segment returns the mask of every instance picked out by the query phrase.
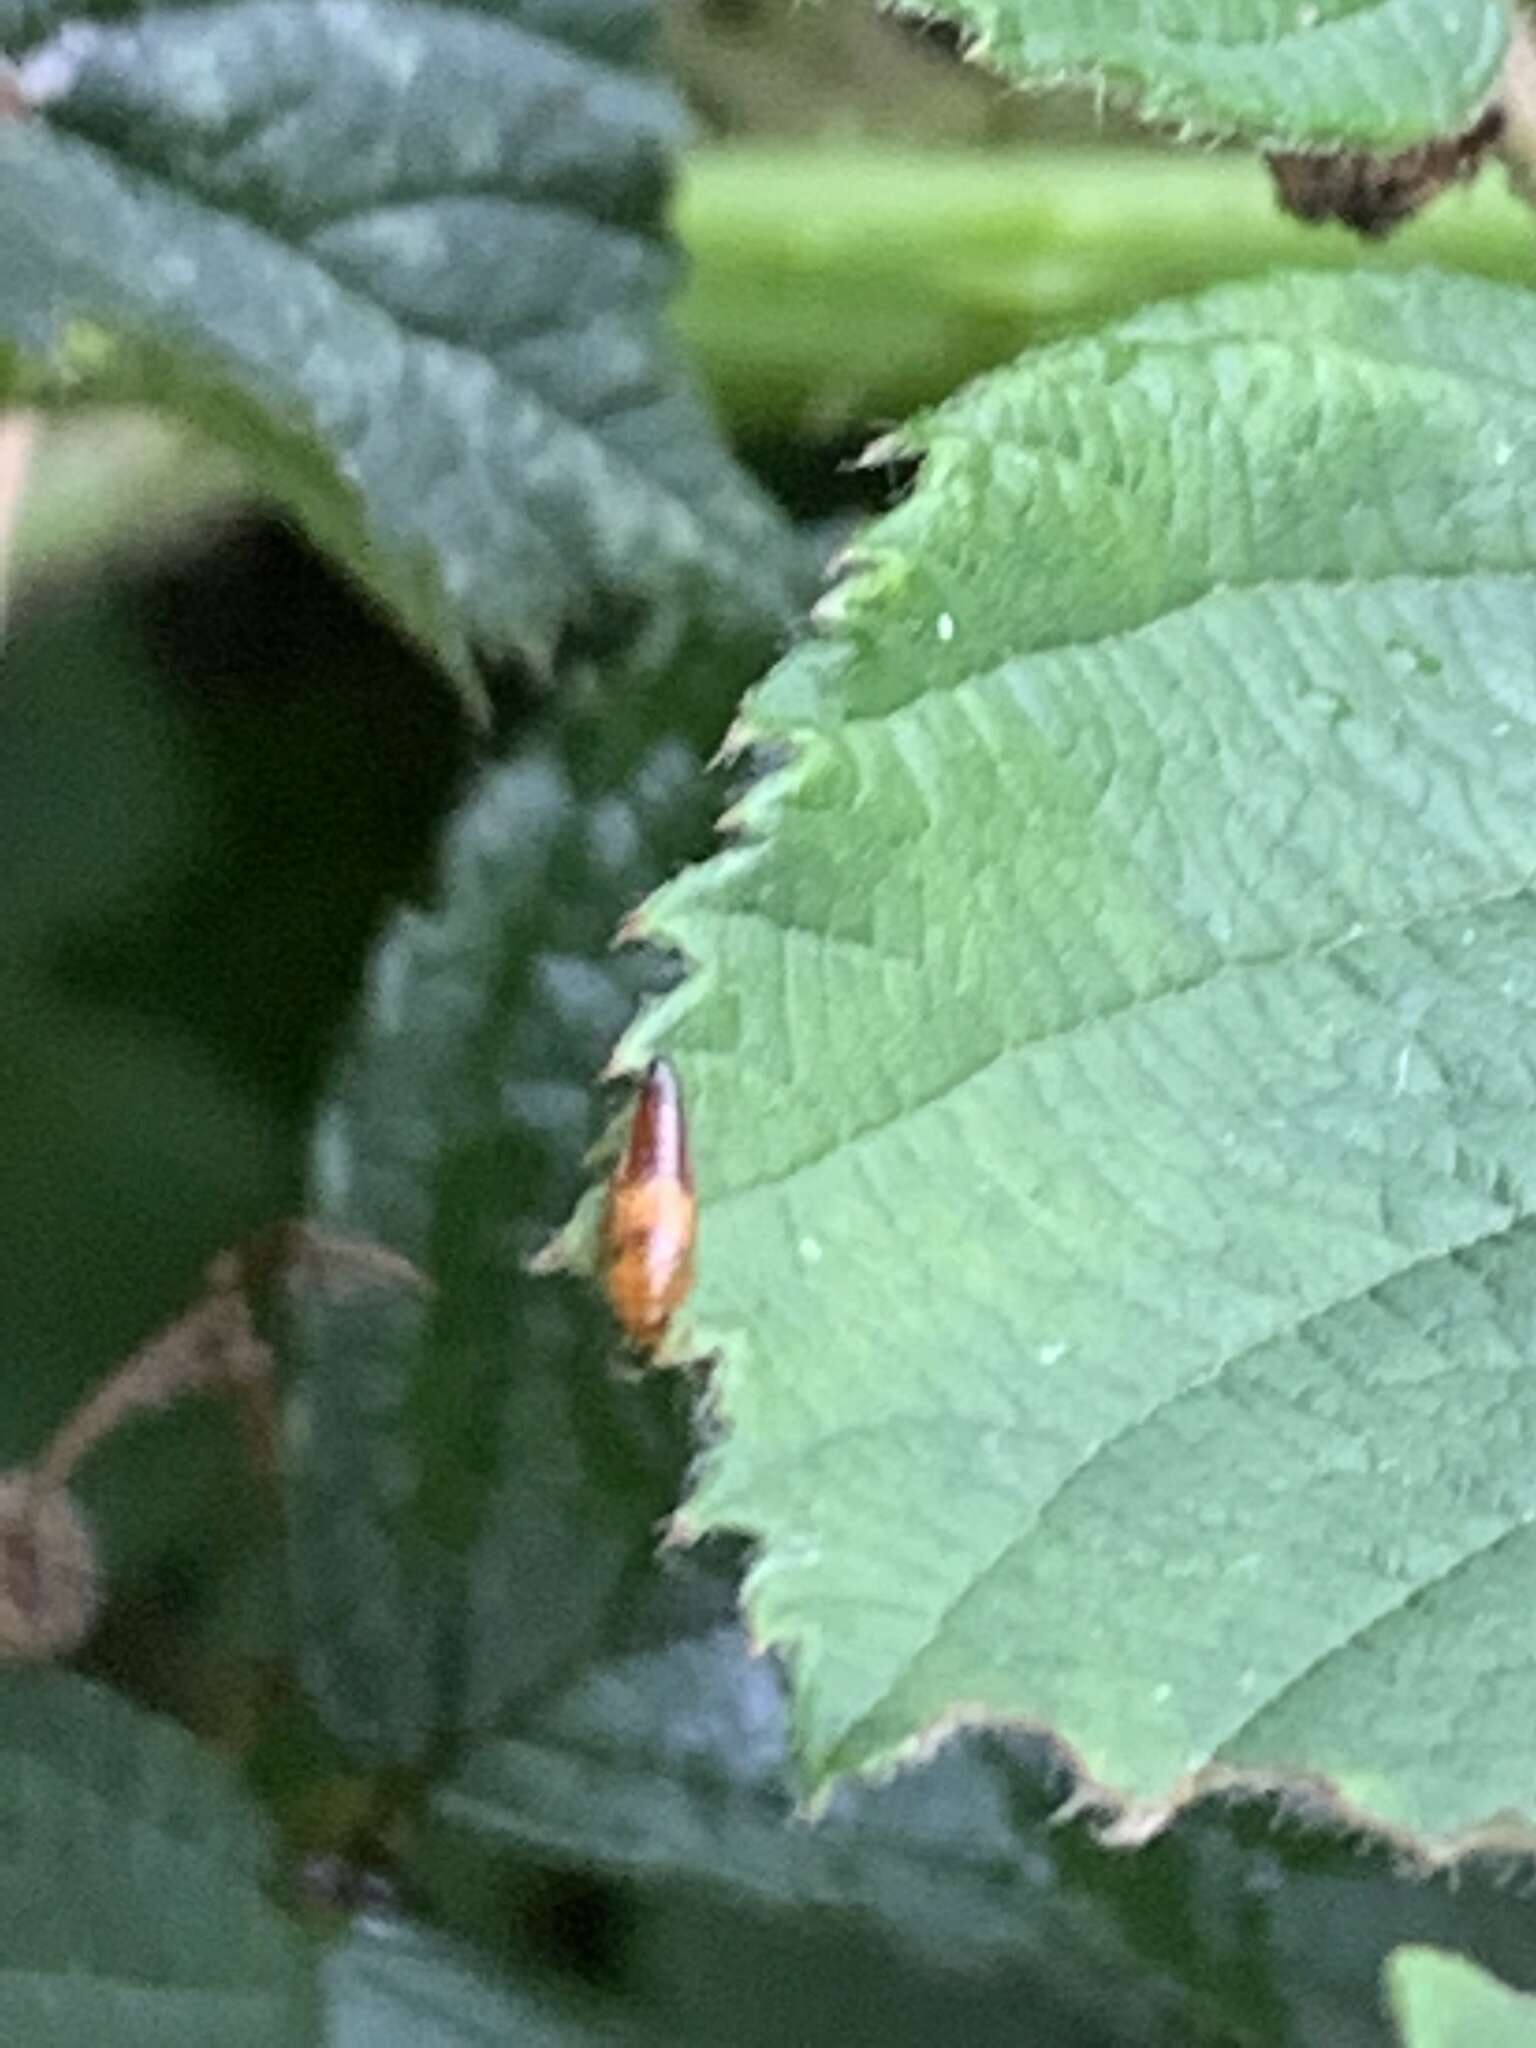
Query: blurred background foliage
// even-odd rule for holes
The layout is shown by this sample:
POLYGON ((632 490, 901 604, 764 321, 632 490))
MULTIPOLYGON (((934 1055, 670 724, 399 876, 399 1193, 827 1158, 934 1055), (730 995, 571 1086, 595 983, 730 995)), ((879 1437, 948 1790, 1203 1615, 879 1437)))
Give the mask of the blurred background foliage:
MULTIPOLYGON (((188 1300, 210 1255, 299 1203, 310 1116, 387 913, 429 882, 436 831, 465 780, 471 748, 449 691, 302 543, 264 515, 230 461, 159 421, 81 414, 41 432, 15 555, 0 707, 0 1281, 0 1462, 20 1462, 109 1367, 188 1300)), ((666 47, 706 140, 685 179, 679 209, 695 268, 679 320, 751 462, 806 525, 808 559, 824 559, 861 512, 901 486, 898 468, 851 466, 871 434, 1029 341, 1146 298, 1282 260, 1358 260, 1358 244, 1279 220, 1251 159, 1180 158, 1079 97, 1018 95, 961 62, 942 29, 875 14, 860 0, 672 0, 666 47)), ((1385 2042, 1375 1974, 1395 1939, 1456 1941, 1536 1985, 1525 1877, 1493 1857, 1434 1882, 1267 1807, 1198 1810, 1146 1854, 1117 1856, 1046 1820, 1051 1765, 1013 1814, 1030 1883, 1016 1910, 1047 1914, 1060 1963, 915 1966, 897 1918, 791 1909, 682 1872, 659 1882, 524 1844, 487 1868, 429 1859, 422 1881, 438 1900, 469 1888, 494 1921, 482 1941, 588 2001, 580 2027, 638 1998, 667 2039, 706 2042, 980 2039, 1385 2042)), ((689 677, 664 701, 606 704, 596 677, 555 702, 525 675, 495 677, 495 752, 543 765, 557 810, 516 1001, 530 1112, 527 1142, 502 1156, 501 1209, 520 1257, 565 1213, 604 1113, 589 1081, 650 969, 612 959, 606 937, 664 872, 707 851, 725 784, 704 771, 748 676, 689 677)), ((282 1669, 283 1555, 271 1499, 222 1409, 188 1404, 123 1432, 90 1461, 82 1491, 108 1537, 113 1598, 86 1665, 198 1729, 245 1763, 304 1849, 328 1855, 367 1823, 373 1797, 313 1728, 282 1669)), ((1514 276, 1536 274, 1529 229, 1490 177, 1414 231, 1431 251, 1514 276)), ((606 1340, 589 1302, 530 1282, 515 1304, 532 1341, 587 1357, 606 1340)), ((690 1593, 723 1626, 730 1573, 721 1565, 690 1593)), ((1424 253, 1410 237, 1378 260, 1424 253)))

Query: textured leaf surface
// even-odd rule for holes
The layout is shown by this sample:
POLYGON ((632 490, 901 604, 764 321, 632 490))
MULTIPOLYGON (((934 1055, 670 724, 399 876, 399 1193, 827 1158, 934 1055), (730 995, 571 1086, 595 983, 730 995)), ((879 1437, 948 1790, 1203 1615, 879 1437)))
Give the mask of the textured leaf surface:
POLYGON ((1536 2042, 1536 1997, 1510 1989, 1466 1959, 1431 1948, 1407 1947, 1394 1954, 1387 1973, 1393 2010, 1398 2022, 1403 2048, 1531 2048, 1536 2042))
POLYGON ((1462 127, 1491 94, 1506 45, 1509 14, 1502 0, 1112 0, 1087 8, 1078 0, 950 0, 945 10, 977 31, 985 60, 1011 75, 1034 81, 1082 81, 1132 95, 1149 119, 1182 121, 1203 132, 1238 133, 1284 143, 1339 143, 1385 149, 1462 127))
POLYGON ((620 1886, 632 1978, 614 1984, 613 2013, 645 2010, 664 2038, 737 2043, 929 2043, 939 2038, 1006 2039, 1027 2008, 1040 2038, 1189 2043, 1199 2038, 1193 2004, 1170 1975, 1132 1949, 1103 1898, 1075 1894, 1056 1865, 1065 1837, 1047 1818, 1062 1793, 1062 1772, 1037 1742, 990 1735, 952 1746, 926 1770, 881 1787, 846 1786, 813 1825, 794 1815, 782 1681, 723 1611, 729 1587, 704 1603, 675 1568, 629 1607, 620 1642, 565 1691, 473 1749, 434 1801, 426 1879, 456 1924, 487 1922, 482 1940, 505 1938, 494 1922, 512 1888, 500 1869, 541 1862, 620 1886), (756 1987, 744 2010, 742 1980, 756 1987))
POLYGON ((361 1923, 328 1962, 326 2048, 508 2048, 611 2048, 611 2044, 651 2040, 638 2029, 590 2025, 579 2006, 482 1972, 472 1957, 433 1935, 382 1920, 361 1923))
POLYGON ((471 644, 549 667, 564 639, 622 629, 627 660, 639 672, 665 665, 684 643, 774 631, 788 596, 786 553, 774 516, 725 457, 661 330, 674 264, 658 225, 677 111, 643 64, 647 10, 498 0, 458 6, 391 0, 244 0, 187 8, 0 2, 0 43, 40 112, 0 123, 0 390, 62 403, 93 397, 168 407, 242 452, 264 483, 462 674, 471 644))
POLYGON ((669 1046, 690 1093, 702 1200, 699 1289, 673 1349, 722 1348, 715 1392, 728 1427, 685 1514, 693 1528, 744 1527, 762 1543, 748 1598, 757 1635, 792 1652, 801 1750, 812 1779, 884 1757, 957 1707, 1022 1717, 1060 1732, 1097 1779, 1155 1799, 1204 1766, 1319 1770, 1380 1815, 1447 1830, 1525 1799, 1533 1767, 1528 1589, 1536 1557, 1536 1267, 1531 1257, 1536 1129, 1536 540, 1521 479, 1536 430, 1536 361, 1524 295, 1425 275, 1410 281, 1282 282, 1164 309, 990 379, 915 430, 928 461, 916 493, 866 537, 866 565, 828 604, 827 635, 790 657, 749 706, 746 733, 792 744, 795 759, 738 808, 751 842, 664 890, 647 921, 699 968, 625 1047, 669 1046))
POLYGON ((351 1053, 337 1074, 313 1146, 309 1211, 329 1229, 402 1252, 433 1280, 430 1296, 392 1287, 302 1292, 292 1332, 299 1414, 291 1525, 307 1681, 331 1726, 345 1740, 388 1755, 414 1755, 435 1729, 483 1726, 514 1696, 542 1685, 585 1647, 631 1571, 643 1564, 680 1482, 679 1389, 619 1380, 607 1314, 579 1288, 534 1279, 525 1268, 577 1186, 600 1111, 589 1086, 657 963, 610 954, 611 932, 643 890, 707 842, 712 795, 693 736, 722 723, 730 671, 710 675, 694 710, 670 695, 665 718, 636 704, 640 740, 613 717, 552 719, 470 792, 448 835, 435 907, 399 918, 375 961, 351 1053))
POLYGON ((6 1848, 0 1873, 0 2037, 33 2048, 77 2048, 83 2042, 110 2041, 124 2048, 204 2048, 212 2040, 233 2048, 306 2048, 315 2038, 315 2000, 308 1948, 262 1895, 269 1873, 267 1836, 226 1773, 185 1734, 71 1675, 29 1672, 0 1680, 0 1804, 6 1848))

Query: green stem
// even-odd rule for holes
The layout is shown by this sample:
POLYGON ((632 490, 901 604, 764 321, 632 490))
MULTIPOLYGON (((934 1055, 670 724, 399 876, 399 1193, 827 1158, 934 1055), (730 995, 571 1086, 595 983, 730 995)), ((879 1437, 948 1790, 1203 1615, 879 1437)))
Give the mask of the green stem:
POLYGON ((1453 192, 1387 243, 1365 243, 1343 229, 1306 227, 1277 211, 1263 166, 1247 157, 1138 151, 1022 151, 1012 154, 738 146, 699 150, 687 164, 676 217, 694 266, 678 319, 732 428, 749 433, 827 432, 897 420, 1030 344, 1094 324, 1150 301, 1285 266, 1398 268, 1426 262, 1536 284, 1536 222, 1493 170, 1474 189, 1453 192))

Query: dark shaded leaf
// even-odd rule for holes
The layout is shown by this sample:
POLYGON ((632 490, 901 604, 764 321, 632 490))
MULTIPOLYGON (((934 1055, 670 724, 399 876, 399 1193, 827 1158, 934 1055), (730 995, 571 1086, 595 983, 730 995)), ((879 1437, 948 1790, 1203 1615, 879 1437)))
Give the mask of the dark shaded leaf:
POLYGON ((0 1862, 0 2036, 28 2048, 76 2048, 96 2040, 132 2048, 306 2048, 315 2040, 318 2002, 309 1947, 267 1901, 269 1838, 225 1771, 180 1730, 71 1675, 37 1672, 0 1676, 0 1822, 6 1847, 0 1862))
POLYGON ((448 6, 420 0, 235 0, 189 8, 93 9, 0 0, 0 39, 38 113, 0 123, 0 395, 61 405, 93 399, 154 405, 181 415, 244 455, 257 479, 475 690, 472 646, 550 669, 569 640, 611 643, 619 672, 654 676, 692 649, 764 644, 791 601, 792 558, 778 521, 728 460, 678 365, 661 317, 674 266, 659 229, 677 110, 642 62, 646 14, 579 4, 448 6))

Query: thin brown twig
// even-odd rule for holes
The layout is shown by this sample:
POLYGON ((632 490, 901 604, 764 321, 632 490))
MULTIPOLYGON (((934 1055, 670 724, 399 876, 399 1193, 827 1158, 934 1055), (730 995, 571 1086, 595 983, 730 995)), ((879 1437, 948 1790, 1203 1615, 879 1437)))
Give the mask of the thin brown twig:
POLYGON ((190 1391, 235 1390, 260 1384, 271 1375, 271 1351, 256 1334, 237 1267, 220 1260, 210 1269, 208 1290, 192 1309, 160 1331, 95 1388, 59 1428, 33 1470, 40 1484, 63 1486, 88 1450, 133 1414, 163 1407, 190 1391))
POLYGON ((418 1269, 398 1254, 366 1241, 330 1237, 301 1224, 281 1224, 236 1250, 221 1252, 208 1266, 203 1293, 186 1312, 161 1329, 96 1387, 63 1422, 33 1469, 37 1482, 44 1487, 63 1487, 91 1448, 131 1416, 166 1406, 189 1392, 223 1392, 236 1398, 254 1464, 271 1475, 276 1473, 277 1410, 273 1353, 256 1328, 251 1299, 278 1273, 344 1294, 365 1286, 430 1286, 418 1269))

